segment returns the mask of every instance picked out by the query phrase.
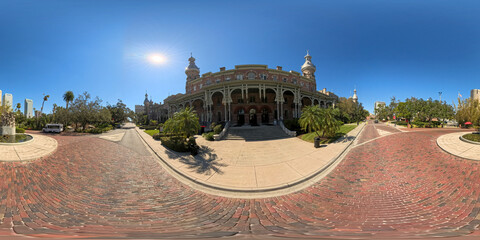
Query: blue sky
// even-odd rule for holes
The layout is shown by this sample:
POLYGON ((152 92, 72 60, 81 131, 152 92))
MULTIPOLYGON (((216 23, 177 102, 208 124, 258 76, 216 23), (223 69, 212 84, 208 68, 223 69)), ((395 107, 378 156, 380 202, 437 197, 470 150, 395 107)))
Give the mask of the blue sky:
POLYGON ((340 96, 351 96, 355 86, 361 103, 371 112, 376 100, 388 102, 393 95, 402 100, 410 96, 438 99, 438 92, 443 92, 442 98, 450 103, 457 98, 458 92, 467 98, 471 89, 480 87, 480 1, 404 0, 328 1, 195 1, 57 0, 28 1, 18 0, 0 0, 0 90, 14 94, 14 103, 21 102, 26 98, 34 99, 34 108, 40 109, 43 93, 52 96, 46 103, 44 112, 51 111, 53 103, 64 105, 62 94, 69 89, 77 95, 85 91, 113 105, 120 98, 131 108, 143 102, 145 91, 158 103, 169 95, 185 91, 185 78, 184 69, 191 51, 202 73, 218 71, 219 67, 230 69, 239 64, 266 64, 270 67, 283 66, 284 70, 300 71, 305 53, 308 48, 317 68, 317 89, 326 88, 340 96), (151 65, 144 57, 151 53, 161 53, 167 60, 163 65, 151 65))

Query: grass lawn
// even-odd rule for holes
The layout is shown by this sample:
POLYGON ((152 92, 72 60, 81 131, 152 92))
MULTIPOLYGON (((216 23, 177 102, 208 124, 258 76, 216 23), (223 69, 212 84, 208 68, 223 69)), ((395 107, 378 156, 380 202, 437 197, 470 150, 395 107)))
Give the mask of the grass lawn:
MULTIPOLYGON (((354 123, 350 124, 345 124, 341 126, 340 127, 335 136, 330 138, 321 139, 320 143, 324 144, 326 143, 330 143, 335 141, 339 138, 346 134, 357 127, 357 123, 354 123)), ((314 138, 318 136, 315 132, 310 132, 312 133, 308 133, 298 136, 298 137, 305 141, 314 143, 314 138)), ((322 131, 318 131, 319 135, 322 136, 322 131)))
POLYGON ((145 130, 144 132, 152 136, 157 133, 159 133, 159 130, 145 130))
POLYGON ((463 139, 464 138, 471 141, 480 142, 480 134, 465 134, 467 135, 463 135, 463 139))

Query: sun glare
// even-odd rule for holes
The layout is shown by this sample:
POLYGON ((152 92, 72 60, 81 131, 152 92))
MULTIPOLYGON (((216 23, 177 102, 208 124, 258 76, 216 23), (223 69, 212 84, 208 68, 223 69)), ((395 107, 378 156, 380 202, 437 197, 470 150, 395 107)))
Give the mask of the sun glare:
POLYGON ((152 54, 148 56, 148 61, 153 64, 160 64, 164 63, 166 59, 162 56, 158 54, 152 54))

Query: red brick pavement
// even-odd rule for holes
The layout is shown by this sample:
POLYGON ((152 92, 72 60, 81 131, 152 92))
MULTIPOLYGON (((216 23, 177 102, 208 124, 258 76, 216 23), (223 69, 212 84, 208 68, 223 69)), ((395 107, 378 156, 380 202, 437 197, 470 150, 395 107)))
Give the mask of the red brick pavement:
MULTIPOLYGON (((258 236, 266 237, 313 238, 327 237, 338 238, 371 238, 461 236, 471 233, 480 222, 476 219, 480 210, 479 195, 480 174, 478 163, 449 155, 436 146, 435 139, 445 131, 431 131, 423 132, 399 133, 375 140, 352 149, 340 165, 326 177, 316 184, 299 192, 279 197, 247 200, 226 198, 205 194, 183 185, 163 170, 153 157, 142 156, 118 144, 86 136, 55 136, 60 145, 56 153, 46 158, 27 163, 11 162, 0 163, 0 235, 23 235, 41 237, 89 237, 168 238, 173 237, 188 238, 233 236, 247 238, 258 236)), ((362 137, 367 140, 375 135, 368 124, 362 137)))

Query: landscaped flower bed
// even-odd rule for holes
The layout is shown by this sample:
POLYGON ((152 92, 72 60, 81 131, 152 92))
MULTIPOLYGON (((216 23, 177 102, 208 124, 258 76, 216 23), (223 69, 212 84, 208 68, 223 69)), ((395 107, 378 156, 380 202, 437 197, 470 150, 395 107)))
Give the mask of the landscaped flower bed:
POLYGON ((478 142, 480 143, 480 134, 465 134, 467 135, 463 135, 463 138, 471 141, 478 142))

